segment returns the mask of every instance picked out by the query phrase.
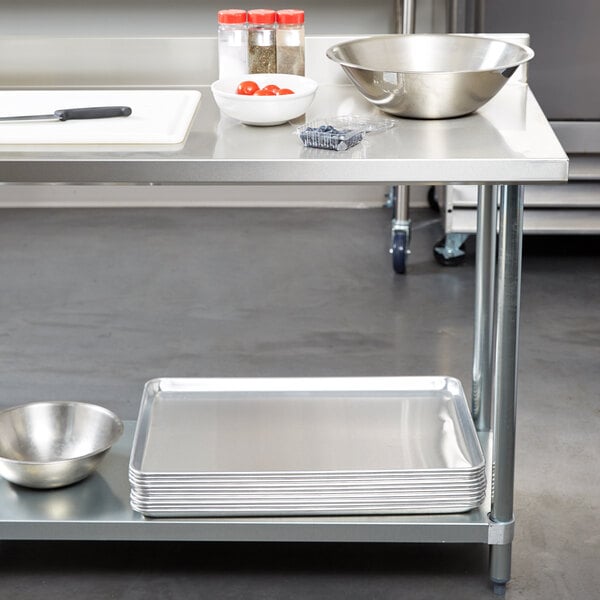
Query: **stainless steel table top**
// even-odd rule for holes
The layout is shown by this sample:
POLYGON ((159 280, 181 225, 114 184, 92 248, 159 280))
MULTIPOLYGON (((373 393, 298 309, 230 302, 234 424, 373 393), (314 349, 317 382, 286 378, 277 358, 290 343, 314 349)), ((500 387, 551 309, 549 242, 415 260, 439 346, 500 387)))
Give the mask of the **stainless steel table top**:
MULTIPOLYGON (((424 184, 445 183, 537 183, 567 180, 568 160, 536 100, 526 84, 517 82, 508 84, 495 98, 476 113, 459 119, 427 120, 397 119, 397 125, 389 131, 374 135, 349 151, 337 152, 304 148, 294 133, 298 123, 266 128, 243 125, 220 114, 208 86, 199 86, 202 99, 187 140, 181 147, 73 146, 0 146, 0 181, 22 183, 172 183, 195 184, 293 183, 367 183, 371 182, 424 184)), ((335 114, 385 115, 361 98, 352 85, 322 84, 306 116, 308 120, 335 114)))

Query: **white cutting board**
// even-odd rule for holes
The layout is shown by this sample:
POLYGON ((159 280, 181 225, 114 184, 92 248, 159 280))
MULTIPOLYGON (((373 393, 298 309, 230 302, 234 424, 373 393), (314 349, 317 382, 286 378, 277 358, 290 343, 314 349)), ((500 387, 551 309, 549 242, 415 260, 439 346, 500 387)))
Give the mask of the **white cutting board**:
POLYGON ((0 122, 0 144, 20 145, 59 144, 178 144, 184 142, 201 96, 200 92, 195 90, 11 90, 0 92, 0 116, 52 114, 56 109, 118 105, 131 107, 133 113, 128 117, 123 117, 57 122, 44 121, 32 122, 0 122))

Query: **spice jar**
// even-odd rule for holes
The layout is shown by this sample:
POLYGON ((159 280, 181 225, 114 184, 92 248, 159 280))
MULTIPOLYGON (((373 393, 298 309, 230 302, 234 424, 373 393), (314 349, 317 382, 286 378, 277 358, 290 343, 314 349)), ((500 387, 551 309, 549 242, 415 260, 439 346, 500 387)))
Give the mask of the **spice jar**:
POLYGON ((277 73, 276 46, 276 30, 277 26, 276 17, 276 11, 268 9, 256 9, 248 11, 248 67, 249 73, 277 73))
POLYGON ((237 9, 228 9, 218 11, 218 46, 219 78, 245 74, 248 73, 248 64, 247 55, 248 51, 247 30, 246 19, 247 21, 247 14, 245 10, 237 9))
POLYGON ((278 28, 276 37, 277 39, 277 72, 305 76, 305 45, 304 10, 289 9, 277 11, 278 28))

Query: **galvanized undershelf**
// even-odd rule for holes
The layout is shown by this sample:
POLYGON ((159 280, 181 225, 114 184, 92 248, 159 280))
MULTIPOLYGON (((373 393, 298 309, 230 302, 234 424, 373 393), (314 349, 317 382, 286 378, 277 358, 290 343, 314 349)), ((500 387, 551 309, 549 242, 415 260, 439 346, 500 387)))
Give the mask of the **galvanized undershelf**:
MULTIPOLYGON (((43 540, 220 541, 331 542, 405 542, 496 543, 497 533, 490 537, 491 528, 487 517, 490 508, 489 459, 488 464, 488 494, 481 508, 462 514, 399 516, 246 518, 176 519, 148 519, 133 511, 129 505, 128 466, 135 422, 125 422, 125 433, 105 458, 98 471, 85 481, 66 488, 47 491, 29 490, 0 480, 0 539, 43 540)), ((485 456, 491 456, 491 433, 479 433, 485 456)))

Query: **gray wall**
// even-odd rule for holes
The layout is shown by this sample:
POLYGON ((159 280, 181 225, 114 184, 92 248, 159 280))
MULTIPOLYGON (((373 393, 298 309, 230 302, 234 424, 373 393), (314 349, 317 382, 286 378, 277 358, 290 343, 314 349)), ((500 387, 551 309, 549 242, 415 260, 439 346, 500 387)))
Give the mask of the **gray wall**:
POLYGON ((486 7, 486 30, 490 32, 528 32, 531 36, 531 46, 537 53, 529 69, 530 84, 548 117, 554 120, 568 120, 575 119, 600 120, 600 0, 505 0, 501 2, 488 0, 486 7))
MULTIPOLYGON (((303 0, 299 2, 287 2, 283 0, 235 0, 231 2, 203 0, 53 0, 0 0, 0 35, 49 35, 182 36, 213 35, 215 30, 216 13, 218 9, 236 7, 249 9, 259 7, 272 8, 301 7, 306 11, 307 33, 312 35, 358 33, 386 33, 394 31, 395 0, 303 0)), ((435 30, 440 31, 444 26, 445 0, 417 0, 417 30, 427 32, 435 30)))
POLYGON ((383 33, 392 30, 394 1, 386 0, 373 3, 362 0, 304 0, 300 3, 268 0, 257 2, 245 0, 226 1, 176 0, 66 0, 1 0, 0 34, 33 35, 76 35, 181 36, 212 35, 215 31, 216 11, 221 8, 239 7, 244 8, 280 8, 300 5, 306 10, 307 26, 311 34, 358 32, 383 33))

